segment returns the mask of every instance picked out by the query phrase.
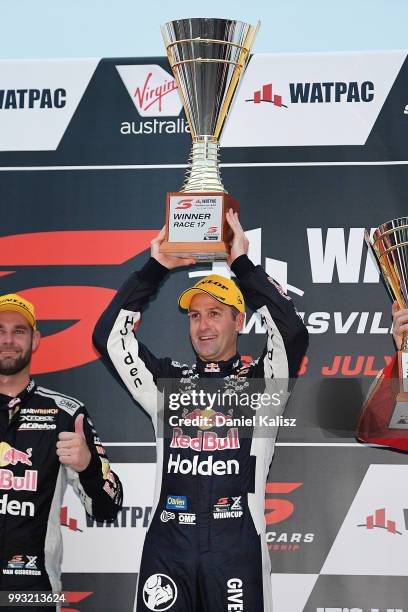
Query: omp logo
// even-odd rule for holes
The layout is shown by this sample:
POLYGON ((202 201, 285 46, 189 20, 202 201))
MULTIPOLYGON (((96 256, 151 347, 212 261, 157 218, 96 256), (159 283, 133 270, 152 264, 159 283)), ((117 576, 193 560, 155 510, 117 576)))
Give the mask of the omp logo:
POLYGON ((271 82, 262 86, 261 90, 254 91, 253 98, 245 100, 247 102, 252 102, 255 104, 259 104, 264 102, 272 104, 274 106, 287 108, 287 105, 282 103, 282 96, 273 92, 273 87, 271 82))
POLYGON ((92 345, 92 332, 98 318, 116 293, 112 288, 82 285, 60 285, 37 287, 25 289, 18 282, 18 272, 26 267, 65 266, 90 266, 121 265, 142 252, 150 246, 150 242, 158 231, 154 230, 67 231, 43 232, 6 236, 0 237, 0 269, 1 293, 17 292, 23 297, 35 304, 38 320, 54 321, 69 321, 70 325, 64 329, 43 338, 39 348, 33 355, 32 368, 33 374, 59 371, 76 367, 98 360, 98 355, 92 345), (13 275, 12 283, 7 281, 13 275))
POLYGON ((140 116, 145 117, 154 117, 159 115, 166 116, 178 116, 182 108, 182 103, 177 90, 177 84, 175 80, 171 75, 158 65, 123 65, 116 67, 123 81, 140 116))
POLYGON ((186 209, 191 208, 193 200, 194 199, 182 199, 184 200, 180 200, 175 208, 176 209, 186 209))
POLYGON ((27 89, 21 88, 19 89, 0 89, 0 109, 4 110, 13 109, 46 109, 55 108, 60 109, 66 107, 66 98, 67 94, 66 90, 62 88, 52 89, 27 89))

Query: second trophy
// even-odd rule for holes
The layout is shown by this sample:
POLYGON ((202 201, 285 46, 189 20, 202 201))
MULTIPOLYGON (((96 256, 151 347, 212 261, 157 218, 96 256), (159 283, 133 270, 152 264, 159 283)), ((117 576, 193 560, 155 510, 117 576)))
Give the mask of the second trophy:
MULTIPOLYGON (((357 437, 363 441, 384 445, 400 450, 408 451, 408 335, 404 333, 401 348, 372 386, 365 401, 358 426, 357 437)), ((366 231, 366 239, 367 245, 377 262, 392 300, 397 302, 400 308, 408 309, 408 217, 400 217, 383 224, 374 231, 372 240, 366 231)))
POLYGON ((193 257, 201 261, 227 260, 228 245, 232 237, 225 215, 229 208, 239 212, 239 202, 229 195, 222 183, 219 168, 219 139, 239 81, 244 72, 258 28, 239 21, 219 19, 194 18, 172 21, 161 27, 171 68, 176 79, 193 140, 185 181, 180 191, 167 194, 166 211, 166 236, 160 251, 183 257, 193 257))

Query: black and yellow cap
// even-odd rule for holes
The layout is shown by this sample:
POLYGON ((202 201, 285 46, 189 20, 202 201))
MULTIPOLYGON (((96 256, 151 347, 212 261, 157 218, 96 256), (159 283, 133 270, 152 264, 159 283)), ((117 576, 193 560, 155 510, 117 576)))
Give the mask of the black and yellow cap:
POLYGON ((243 296, 240 290, 233 280, 216 274, 212 274, 200 280, 192 287, 184 291, 179 297, 179 306, 183 309, 188 310, 190 306, 190 302, 194 295, 201 293, 206 293, 220 302, 229 306, 233 306, 240 312, 245 313, 245 305, 243 296))
POLYGON ((32 303, 26 300, 17 294, 7 294, 0 297, 0 311, 13 311, 17 312, 25 317, 29 323, 31 327, 35 330, 37 329, 35 313, 34 307, 32 303))

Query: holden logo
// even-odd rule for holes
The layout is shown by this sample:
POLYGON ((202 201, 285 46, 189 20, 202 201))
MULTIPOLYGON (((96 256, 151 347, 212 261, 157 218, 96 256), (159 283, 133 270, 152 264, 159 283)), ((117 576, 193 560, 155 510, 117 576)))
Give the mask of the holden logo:
POLYGON ((120 65, 116 67, 123 82, 138 112, 142 117, 169 116, 178 116, 182 108, 182 103, 177 88, 177 84, 174 78, 166 71, 158 65, 120 65))
POLYGON ((177 598, 177 589, 176 585, 172 579, 166 575, 162 574, 154 574, 147 579, 143 588, 143 599, 144 603, 149 610, 156 612, 161 612, 167 610, 173 606, 177 598))

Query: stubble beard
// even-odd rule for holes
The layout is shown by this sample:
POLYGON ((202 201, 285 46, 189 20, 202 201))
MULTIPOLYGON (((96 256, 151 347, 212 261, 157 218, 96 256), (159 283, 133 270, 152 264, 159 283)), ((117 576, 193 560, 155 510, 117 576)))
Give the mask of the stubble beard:
POLYGON ((17 374, 27 367, 31 360, 32 350, 33 349, 29 348, 26 353, 22 354, 17 357, 13 359, 5 359, 3 362, 0 357, 0 375, 9 376, 17 374))

